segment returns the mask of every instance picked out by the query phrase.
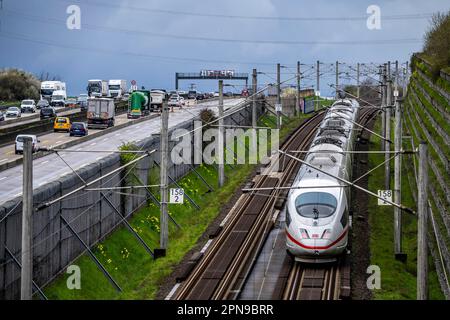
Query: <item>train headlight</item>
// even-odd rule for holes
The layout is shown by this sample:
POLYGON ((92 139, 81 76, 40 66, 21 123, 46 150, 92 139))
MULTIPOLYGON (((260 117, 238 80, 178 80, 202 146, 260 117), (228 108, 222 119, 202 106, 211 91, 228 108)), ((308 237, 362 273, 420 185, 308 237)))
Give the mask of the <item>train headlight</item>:
POLYGON ((306 229, 300 229, 300 234, 302 239, 309 239, 309 237, 308 233, 306 229))
POLYGON ((321 238, 324 239, 328 239, 330 238, 332 233, 331 230, 332 229, 328 229, 324 230, 324 231, 321 238))

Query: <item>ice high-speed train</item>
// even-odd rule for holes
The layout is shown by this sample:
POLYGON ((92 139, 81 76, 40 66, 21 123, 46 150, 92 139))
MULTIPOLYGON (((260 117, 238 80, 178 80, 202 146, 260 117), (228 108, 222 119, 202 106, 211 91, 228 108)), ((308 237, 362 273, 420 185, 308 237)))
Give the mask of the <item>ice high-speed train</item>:
MULTIPOLYGON (((292 186, 297 188, 292 188, 288 195, 286 213, 286 244, 288 253, 292 254, 297 261, 314 263, 335 261, 337 257, 346 249, 348 239, 349 223, 350 189, 337 179, 306 165, 302 164, 292 186)), ((334 176, 350 180, 352 168, 352 154, 343 152, 353 150, 356 126, 354 124, 357 120, 359 109, 359 103, 353 99, 342 99, 335 102, 328 110, 315 136, 304 161, 334 176)))

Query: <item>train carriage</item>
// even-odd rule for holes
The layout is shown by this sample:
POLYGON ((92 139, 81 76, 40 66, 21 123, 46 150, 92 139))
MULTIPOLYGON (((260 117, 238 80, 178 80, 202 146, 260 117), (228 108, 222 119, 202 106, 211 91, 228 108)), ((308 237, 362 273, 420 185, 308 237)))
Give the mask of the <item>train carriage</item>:
POLYGON ((305 164, 301 166, 288 195, 286 214, 286 241, 287 251, 294 256, 297 261, 317 263, 334 261, 346 249, 348 238, 349 224, 350 188, 334 177, 350 180, 352 167, 352 154, 347 152, 353 150, 357 117, 359 108, 358 101, 351 99, 342 99, 334 103, 328 110, 314 138, 304 161, 328 174, 319 171, 305 164))

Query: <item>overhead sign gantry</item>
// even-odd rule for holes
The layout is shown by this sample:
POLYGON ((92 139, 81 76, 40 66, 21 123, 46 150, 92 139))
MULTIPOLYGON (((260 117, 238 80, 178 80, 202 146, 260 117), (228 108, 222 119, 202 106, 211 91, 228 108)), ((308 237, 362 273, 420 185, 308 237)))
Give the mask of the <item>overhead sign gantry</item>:
POLYGON ((248 73, 237 73, 233 70, 208 70, 204 69, 197 73, 175 73, 175 89, 178 90, 179 86, 178 87, 179 80, 220 80, 218 79, 227 80, 245 80, 245 84, 247 88, 248 82, 248 73))

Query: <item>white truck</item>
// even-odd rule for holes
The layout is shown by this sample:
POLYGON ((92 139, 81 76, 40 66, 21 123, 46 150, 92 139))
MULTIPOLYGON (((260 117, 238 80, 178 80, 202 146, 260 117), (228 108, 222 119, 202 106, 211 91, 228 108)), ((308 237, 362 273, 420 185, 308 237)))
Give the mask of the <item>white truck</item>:
POLYGON ((54 91, 66 91, 66 86, 65 82, 57 81, 44 81, 42 82, 41 83, 40 96, 40 100, 46 100, 50 102, 54 91))
POLYGON ((92 80, 88 80, 87 92, 89 97, 106 97, 108 94, 108 82, 107 80, 93 79, 92 80))
POLYGON ((162 110, 163 103, 166 97, 166 92, 162 90, 154 89, 153 88, 150 92, 151 99, 150 104, 150 111, 155 111, 162 110))
POLYGON ((114 98, 120 99, 124 97, 123 96, 127 91, 127 81, 125 80, 109 80, 108 87, 109 92, 108 95, 109 97, 114 98))
POLYGON ((52 95, 50 103, 51 106, 58 106, 63 107, 65 106, 65 102, 67 98, 67 95, 65 90, 55 90, 52 95))
POLYGON ((115 118, 115 107, 114 100, 109 98, 89 98, 88 101, 87 112, 88 128, 106 128, 114 126, 115 118))

